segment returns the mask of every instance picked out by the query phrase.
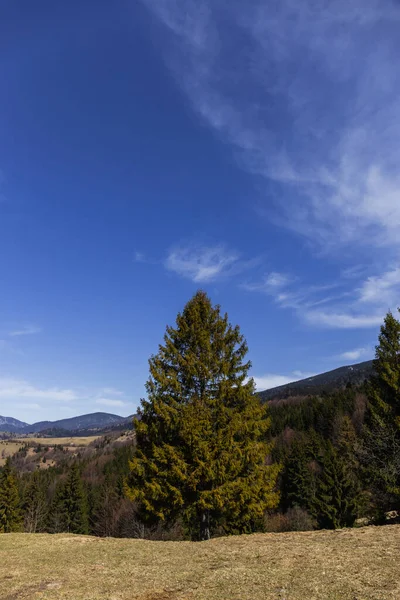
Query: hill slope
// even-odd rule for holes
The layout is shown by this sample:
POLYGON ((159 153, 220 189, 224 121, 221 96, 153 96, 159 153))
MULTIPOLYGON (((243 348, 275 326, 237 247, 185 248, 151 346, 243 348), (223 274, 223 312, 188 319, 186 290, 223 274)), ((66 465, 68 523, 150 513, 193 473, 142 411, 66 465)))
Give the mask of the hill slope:
POLYGON ((259 396, 264 400, 269 400, 273 398, 282 398, 290 396, 307 395, 317 395, 326 392, 330 392, 333 390, 345 388, 349 384, 357 386, 361 384, 370 377, 373 371, 373 361, 367 361, 357 364, 346 366, 295 382, 273 388, 259 392, 259 396))
POLYGON ((67 535, 2 534, 0 548, 0 597, 9 600, 40 598, 51 600, 70 598, 77 600, 132 600, 298 600, 398 600, 400 596, 400 580, 398 576, 398 558, 400 551, 400 525, 331 531, 275 534, 261 534, 214 539, 203 543, 179 542, 154 542, 139 540, 88 537, 67 535))
POLYGON ((35 423, 24 428, 23 432, 39 432, 48 429, 58 429, 70 431, 77 431, 85 429, 100 429, 106 426, 113 425, 125 420, 123 419, 125 418, 118 415, 101 412, 97 412, 64 419, 55 421, 44 421, 35 423))
POLYGON ((9 432, 21 432, 28 424, 17 419, 10 417, 0 416, 0 431, 9 432))

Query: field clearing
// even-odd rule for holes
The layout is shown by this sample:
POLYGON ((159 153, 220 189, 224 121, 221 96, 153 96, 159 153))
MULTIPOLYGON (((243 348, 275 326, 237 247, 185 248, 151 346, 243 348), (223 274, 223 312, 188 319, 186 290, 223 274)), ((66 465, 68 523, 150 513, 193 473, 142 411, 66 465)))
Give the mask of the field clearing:
POLYGON ((4 465, 6 461, 7 457, 12 456, 23 446, 23 442, 15 440, 0 440, 0 467, 4 465))
POLYGON ((19 440, 20 444, 32 442, 46 446, 51 447, 55 445, 61 445, 65 447, 70 446, 86 446, 101 436, 97 435, 91 436, 81 437, 77 436, 71 437, 30 437, 19 440))
POLYGON ((159 542, 66 535, 28 534, 1 534, 0 539, 0 599, 5 600, 26 600, 30 599, 67 600, 276 600, 400 600, 400 525, 299 533, 261 534, 214 539, 203 543, 179 542, 159 542))
POLYGON ((4 465, 7 457, 12 456, 17 453, 20 448, 26 444, 32 443, 41 444, 42 446, 51 448, 56 445, 60 445, 69 450, 73 451, 75 448, 88 446, 89 444, 101 436, 93 436, 81 437, 75 436, 77 437, 53 437, 55 438, 34 437, 6 440, 0 440, 0 467, 4 465))

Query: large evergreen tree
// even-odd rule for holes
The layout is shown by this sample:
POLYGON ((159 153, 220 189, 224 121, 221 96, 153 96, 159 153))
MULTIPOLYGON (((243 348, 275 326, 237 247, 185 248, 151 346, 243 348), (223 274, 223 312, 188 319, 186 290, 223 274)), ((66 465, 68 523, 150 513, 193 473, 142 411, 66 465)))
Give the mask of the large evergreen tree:
POLYGON ((380 332, 374 363, 374 374, 369 387, 368 400, 361 453, 361 458, 364 464, 364 472, 378 516, 383 514, 386 510, 400 507, 400 322, 389 312, 385 319, 380 332))
POLYGON ((11 466, 10 459, 8 458, 0 473, 0 533, 7 533, 20 530, 22 525, 22 516, 20 508, 20 500, 17 482, 14 472, 11 466))
POLYGON ((136 453, 130 464, 131 471, 126 488, 128 496, 137 502, 145 516, 168 523, 182 515, 193 539, 207 539, 213 526, 221 526, 228 532, 244 532, 252 530, 267 508, 275 507, 279 499, 275 489, 279 467, 266 462, 271 450, 266 438, 270 425, 268 410, 254 394, 254 381, 247 378, 250 362, 245 362, 248 347, 238 327, 231 327, 227 315, 221 316, 219 306, 213 307, 205 292, 198 291, 178 316, 175 327, 168 327, 158 354, 150 358, 150 377, 147 383, 148 400, 142 400, 142 406, 135 424, 137 443, 136 453))

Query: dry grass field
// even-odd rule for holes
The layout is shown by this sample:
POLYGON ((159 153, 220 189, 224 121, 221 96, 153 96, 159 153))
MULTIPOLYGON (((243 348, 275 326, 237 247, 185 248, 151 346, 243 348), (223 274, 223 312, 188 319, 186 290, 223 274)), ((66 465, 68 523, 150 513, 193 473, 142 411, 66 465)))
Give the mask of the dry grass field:
POLYGON ((32 442, 46 446, 50 447, 56 445, 61 445, 65 447, 72 446, 86 446, 98 438, 100 436, 93 436, 81 437, 78 436, 74 437, 31 437, 18 441, 21 443, 32 442))
POLYGON ((23 446, 23 442, 16 440, 0 440, 0 467, 3 466, 8 456, 12 456, 23 446))
MULTIPOLYGON (((75 448, 87 446, 100 436, 88 436, 86 437, 56 437, 52 438, 34 437, 6 440, 0 440, 0 467, 4 465, 7 457, 15 454, 25 444, 33 443, 42 445, 42 446, 51 448, 56 445, 60 445, 69 450, 74 451, 75 448)), ((32 455, 33 450, 32 448, 31 453, 32 455)))
POLYGON ((62 600, 282 600, 400 600, 400 525, 347 530, 276 534, 261 534, 214 539, 204 543, 176 542, 160 542, 65 535, 0 534, 0 599, 5 600, 62 600))

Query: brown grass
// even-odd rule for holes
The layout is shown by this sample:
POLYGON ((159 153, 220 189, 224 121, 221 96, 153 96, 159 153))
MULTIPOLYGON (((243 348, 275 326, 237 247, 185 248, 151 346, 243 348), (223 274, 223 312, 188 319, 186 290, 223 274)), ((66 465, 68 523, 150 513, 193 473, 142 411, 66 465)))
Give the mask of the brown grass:
POLYGON ((0 596, 1 600, 54 599, 90 600, 290 600, 400 600, 400 525, 349 530, 275 534, 262 534, 216 539, 201 543, 179 542, 157 542, 121 539, 103 539, 80 536, 59 535, 7 534, 0 535, 0 596))
POLYGON ((23 446, 23 442, 19 441, 11 440, 0 440, 0 467, 4 465, 6 461, 7 457, 11 457, 23 446))
POLYGON ((70 446, 86 446, 101 436, 91 436, 81 437, 77 436, 75 437, 29 437, 17 440, 20 444, 33 442, 45 446, 51 447, 55 445, 61 445, 65 447, 70 446))

